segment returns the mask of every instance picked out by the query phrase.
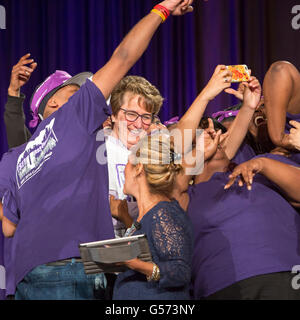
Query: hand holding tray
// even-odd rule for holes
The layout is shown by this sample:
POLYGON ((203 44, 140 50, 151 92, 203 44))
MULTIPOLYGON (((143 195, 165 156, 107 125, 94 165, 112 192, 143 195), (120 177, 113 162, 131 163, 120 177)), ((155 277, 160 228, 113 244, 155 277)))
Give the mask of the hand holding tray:
POLYGON ((107 273, 122 272, 128 269, 125 265, 119 265, 119 263, 136 258, 138 258, 144 261, 151 261, 152 259, 146 236, 142 235, 132 236, 88 243, 80 244, 79 248, 83 262, 86 275, 87 274, 91 274, 105 272, 107 273))

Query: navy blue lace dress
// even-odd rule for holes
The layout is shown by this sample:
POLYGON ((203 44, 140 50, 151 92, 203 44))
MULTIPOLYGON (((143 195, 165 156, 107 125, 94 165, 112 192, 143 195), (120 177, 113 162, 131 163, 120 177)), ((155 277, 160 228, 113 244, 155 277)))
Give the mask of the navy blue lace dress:
POLYGON ((113 297, 114 300, 185 300, 190 299, 189 291, 189 287, 191 279, 191 270, 193 238, 191 223, 185 211, 183 211, 176 200, 170 202, 164 201, 160 202, 145 214, 141 221, 141 229, 135 231, 134 235, 141 234, 146 234, 152 256, 153 262, 157 264, 160 270, 160 280, 156 282, 152 281, 148 282, 145 275, 133 270, 129 270, 119 274, 115 283, 113 297))

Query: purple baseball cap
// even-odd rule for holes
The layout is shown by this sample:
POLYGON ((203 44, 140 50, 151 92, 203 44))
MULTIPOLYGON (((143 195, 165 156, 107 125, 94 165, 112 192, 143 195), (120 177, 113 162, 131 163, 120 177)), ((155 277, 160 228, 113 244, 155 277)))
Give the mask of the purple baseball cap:
POLYGON ((52 74, 41 84, 36 88, 31 98, 30 105, 33 117, 33 120, 30 121, 29 126, 32 128, 37 126, 39 122, 40 116, 43 120, 43 114, 48 101, 58 90, 68 85, 76 84, 80 87, 86 82, 87 78, 89 78, 94 75, 89 72, 83 72, 78 74, 73 77, 71 75, 64 71, 57 70, 56 72, 52 74))

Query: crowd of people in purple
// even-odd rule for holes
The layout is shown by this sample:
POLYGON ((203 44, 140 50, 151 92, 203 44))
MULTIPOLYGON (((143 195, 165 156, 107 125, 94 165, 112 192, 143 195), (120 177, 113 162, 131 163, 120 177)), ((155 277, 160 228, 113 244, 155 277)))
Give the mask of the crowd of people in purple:
POLYGON ((83 72, 73 77, 64 71, 57 70, 35 89, 30 102, 33 118, 29 125, 35 129, 33 135, 26 126, 23 105, 25 96, 20 92, 38 66, 29 54, 24 55, 12 69, 7 102, 4 115, 9 151, 3 155, 0 165, 0 218, 5 239, 4 248, 7 299, 26 300, 94 299, 111 300, 189 300, 300 299, 300 291, 292 287, 293 267, 300 263, 300 73, 290 62, 279 61, 271 65, 262 84, 252 74, 248 82, 242 82, 237 90, 231 88, 232 73, 223 65, 217 65, 210 80, 181 118, 174 118, 164 124, 160 122, 159 112, 163 104, 163 98, 158 89, 142 76, 125 76, 147 48, 154 33, 170 15, 181 16, 193 11, 192 0, 165 0, 154 7, 152 11, 136 24, 116 49, 108 62, 97 73, 83 72), (146 234, 152 258, 151 263, 136 259, 119 262, 126 267, 126 272, 86 274, 79 252, 78 244, 138 234, 146 234), (219 111, 207 118, 204 114, 207 104, 222 92, 233 95, 240 100, 240 104, 219 111), (192 139, 183 139, 187 131, 192 139))

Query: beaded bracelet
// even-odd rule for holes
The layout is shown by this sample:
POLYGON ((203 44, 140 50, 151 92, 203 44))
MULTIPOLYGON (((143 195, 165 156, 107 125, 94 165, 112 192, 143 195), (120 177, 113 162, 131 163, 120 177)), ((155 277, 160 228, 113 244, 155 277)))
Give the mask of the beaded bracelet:
POLYGON ((169 17, 170 13, 170 11, 166 8, 165 7, 160 5, 157 5, 150 11, 158 15, 162 18, 163 22, 169 17))

